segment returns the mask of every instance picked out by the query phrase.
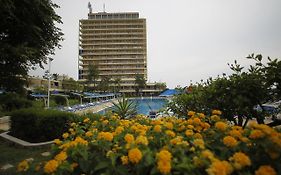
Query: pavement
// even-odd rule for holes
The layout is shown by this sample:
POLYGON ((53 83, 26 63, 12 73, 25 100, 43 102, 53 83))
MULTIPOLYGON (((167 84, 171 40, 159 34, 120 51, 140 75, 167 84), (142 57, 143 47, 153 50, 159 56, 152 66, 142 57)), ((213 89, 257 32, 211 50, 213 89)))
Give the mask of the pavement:
POLYGON ((117 99, 112 100, 107 102, 103 102, 97 105, 90 108, 89 108, 82 110, 77 111, 74 113, 79 114, 94 113, 96 113, 109 107, 112 107, 113 106, 113 102, 116 103, 117 103, 117 99))

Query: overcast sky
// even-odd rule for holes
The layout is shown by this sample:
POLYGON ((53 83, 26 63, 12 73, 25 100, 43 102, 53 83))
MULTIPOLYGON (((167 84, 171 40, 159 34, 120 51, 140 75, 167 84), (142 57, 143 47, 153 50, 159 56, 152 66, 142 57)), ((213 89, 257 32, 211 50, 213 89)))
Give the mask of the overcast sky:
MULTIPOLYGON (((173 88, 178 85, 183 86, 189 85, 191 81, 194 83, 202 79, 205 80, 209 77, 215 77, 224 73, 228 74, 231 72, 226 63, 232 63, 235 59, 243 65, 248 65, 252 62, 244 58, 251 53, 260 53, 264 56, 269 56, 273 58, 281 58, 281 0, 52 0, 61 7, 55 11, 62 17, 63 24, 58 26, 63 30, 65 40, 61 42, 62 48, 55 52, 51 73, 67 74, 77 80, 78 64, 78 39, 79 19, 86 19, 88 11, 87 5, 90 1, 94 12, 102 12, 104 3, 106 12, 139 12, 141 18, 146 18, 147 22, 148 71, 148 80, 151 82, 157 81, 166 82, 169 88, 173 88)), ((37 70, 34 74, 41 75, 43 71, 37 70)))

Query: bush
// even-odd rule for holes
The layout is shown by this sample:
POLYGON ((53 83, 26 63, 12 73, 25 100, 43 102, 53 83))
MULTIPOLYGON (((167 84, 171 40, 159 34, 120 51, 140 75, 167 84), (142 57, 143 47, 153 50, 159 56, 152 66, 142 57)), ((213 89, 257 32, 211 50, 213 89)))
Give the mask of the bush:
POLYGON ((52 110, 47 110, 31 108, 23 109, 15 111, 11 113, 11 134, 16 137, 32 142, 48 141, 61 136, 62 133, 66 131, 69 122, 73 121, 77 117, 75 114, 64 112, 52 110))
POLYGON ((56 104, 59 105, 67 105, 67 101, 66 97, 58 95, 54 95, 56 96, 53 96, 53 98, 56 104))
MULTIPOLYGON (((44 163, 35 163, 23 166, 19 166, 23 170, 27 170, 23 167, 37 167, 36 174, 46 173, 51 174, 134 174, 151 174, 155 175, 164 174, 186 174, 197 175, 201 174, 216 175, 223 174, 227 175, 232 174, 236 175, 263 174, 280 174, 281 150, 281 137, 280 132, 273 129, 268 126, 264 125, 253 124, 244 129, 239 126, 234 126, 228 125, 226 121, 220 119, 220 111, 214 110, 212 116, 206 116, 202 113, 189 112, 185 119, 180 119, 173 117, 164 118, 153 120, 143 117, 136 117, 130 120, 121 119, 117 116, 84 118, 83 122, 77 122, 71 123, 69 130, 63 134, 63 140, 56 139, 52 149, 52 155, 48 161, 44 163)), ((35 168, 32 168, 25 173, 29 174, 34 172, 35 168)))
POLYGON ((6 94, 0 95, 0 106, 1 106, 3 111, 11 111, 16 109, 27 108, 32 106, 32 102, 31 101, 26 99, 22 97, 17 94, 13 93, 8 93, 6 94))

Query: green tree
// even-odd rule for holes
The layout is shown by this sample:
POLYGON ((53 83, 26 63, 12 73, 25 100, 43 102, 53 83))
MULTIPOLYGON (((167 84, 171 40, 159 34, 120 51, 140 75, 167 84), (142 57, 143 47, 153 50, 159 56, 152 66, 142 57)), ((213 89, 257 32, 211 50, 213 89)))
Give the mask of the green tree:
POLYGON ((121 88, 121 78, 115 78, 113 81, 114 84, 113 89, 114 92, 119 92, 121 88))
POLYGON ((144 77, 145 76, 141 74, 137 74, 135 77, 135 89, 137 94, 139 94, 141 90, 145 87, 146 83, 146 81, 144 77))
POLYGON ((258 105, 262 106, 264 102, 280 99, 280 83, 281 61, 268 59, 268 64, 262 64, 262 56, 252 54, 246 58, 248 58, 256 61, 255 65, 251 65, 249 69, 245 71, 243 67, 235 61, 233 64, 229 64, 230 68, 234 73, 229 76, 224 75, 215 79, 210 78, 205 82, 197 83, 197 85, 192 86, 192 91, 187 94, 177 96, 169 105, 172 110, 179 115, 182 115, 189 110, 193 110, 200 112, 210 113, 212 109, 220 109, 223 113, 223 117, 241 126, 246 125, 248 120, 255 117, 259 123, 263 123, 264 117, 266 113, 263 111, 257 111, 253 109, 258 105))
POLYGON ((55 26, 55 23, 62 23, 60 17, 56 14, 54 9, 59 7, 49 0, 4 0, 6 1, 1 0, 0 11, 0 17, 1 21, 0 26, 0 80, 0 87, 8 91, 14 91, 19 92, 23 90, 23 86, 26 82, 28 71, 31 69, 35 69, 36 64, 43 68, 43 63, 47 63, 48 57, 53 54, 56 47, 60 47, 59 43, 62 39, 62 33, 60 29, 55 26))
POLYGON ((101 79, 100 84, 99 82, 98 88, 99 90, 104 92, 109 91, 110 87, 111 79, 109 76, 103 76, 101 79))
POLYGON ((96 88, 97 80, 99 77, 100 71, 98 70, 98 66, 94 64, 89 64, 88 70, 88 74, 87 78, 88 82, 88 87, 90 87, 90 84, 93 83, 94 85, 94 89, 96 88))

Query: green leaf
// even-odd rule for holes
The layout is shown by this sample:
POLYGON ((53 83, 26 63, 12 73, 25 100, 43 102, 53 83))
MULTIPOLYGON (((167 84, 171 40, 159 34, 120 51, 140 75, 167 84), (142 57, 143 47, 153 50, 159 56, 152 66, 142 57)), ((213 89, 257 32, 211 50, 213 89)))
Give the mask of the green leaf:
POLYGON ((98 171, 103 169, 108 168, 109 164, 107 161, 102 161, 100 162, 95 166, 94 171, 98 171))

